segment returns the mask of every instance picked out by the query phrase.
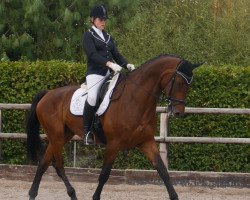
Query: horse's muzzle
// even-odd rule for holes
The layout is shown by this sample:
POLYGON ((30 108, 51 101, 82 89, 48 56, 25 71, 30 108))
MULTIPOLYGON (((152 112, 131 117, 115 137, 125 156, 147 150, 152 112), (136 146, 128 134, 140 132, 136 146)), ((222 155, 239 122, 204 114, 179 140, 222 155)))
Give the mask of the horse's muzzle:
POLYGON ((169 105, 167 109, 167 111, 171 116, 175 117, 179 118, 177 117, 182 117, 184 114, 184 108, 183 111, 179 109, 175 106, 169 105))

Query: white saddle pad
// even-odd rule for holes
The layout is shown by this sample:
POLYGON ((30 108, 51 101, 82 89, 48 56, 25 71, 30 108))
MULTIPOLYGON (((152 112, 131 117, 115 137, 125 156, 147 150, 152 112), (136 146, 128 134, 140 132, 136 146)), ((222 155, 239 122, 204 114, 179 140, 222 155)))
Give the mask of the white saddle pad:
MULTIPOLYGON (((83 115, 83 113, 85 102, 87 98, 87 86, 84 82, 84 84, 82 84, 80 88, 75 91, 72 97, 70 105, 70 110, 72 114, 77 115, 83 115)), ((111 96, 112 96, 113 90, 116 84, 119 77, 119 74, 116 74, 110 81, 109 89, 108 90, 105 96, 96 113, 99 116, 103 114, 105 112, 109 105, 111 96)))

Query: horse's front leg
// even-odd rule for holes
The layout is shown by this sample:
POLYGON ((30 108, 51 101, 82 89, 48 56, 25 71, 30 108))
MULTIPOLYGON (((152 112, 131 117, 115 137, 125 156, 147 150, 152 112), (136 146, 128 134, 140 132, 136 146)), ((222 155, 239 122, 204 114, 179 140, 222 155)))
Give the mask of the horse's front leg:
POLYGON ((52 149, 50 143, 47 148, 46 152, 43 158, 39 164, 37 170, 31 187, 29 191, 29 197, 30 200, 34 200, 36 197, 38 193, 39 186, 41 181, 41 179, 43 175, 47 169, 52 159, 52 149))
POLYGON ((101 193, 104 185, 107 181, 110 175, 113 163, 117 155, 119 150, 115 149, 109 146, 112 146, 110 145, 106 147, 106 150, 104 159, 104 163, 100 173, 98 181, 99 181, 97 188, 93 196, 93 200, 100 200, 101 193))
POLYGON ((147 157, 151 162, 159 174, 163 181, 167 189, 170 199, 171 200, 177 200, 179 199, 177 194, 171 182, 170 177, 168 171, 163 162, 160 156, 159 151, 157 147, 156 143, 154 139, 152 139, 152 140, 142 144, 139 148, 147 157))

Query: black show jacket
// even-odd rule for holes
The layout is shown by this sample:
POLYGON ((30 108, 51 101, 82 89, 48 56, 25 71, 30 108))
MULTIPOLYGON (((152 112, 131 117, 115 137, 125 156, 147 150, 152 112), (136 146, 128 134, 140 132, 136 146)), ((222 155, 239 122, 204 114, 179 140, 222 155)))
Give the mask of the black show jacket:
POLYGON ((103 35, 105 39, 105 41, 95 32, 93 28, 90 29, 84 33, 83 38, 83 47, 85 52, 87 56, 87 75, 91 74, 106 75, 106 74, 109 69, 105 64, 109 61, 114 62, 114 61, 121 66, 125 68, 126 68, 127 62, 120 53, 116 47, 114 42, 112 38, 109 34, 104 31, 103 30, 103 35))

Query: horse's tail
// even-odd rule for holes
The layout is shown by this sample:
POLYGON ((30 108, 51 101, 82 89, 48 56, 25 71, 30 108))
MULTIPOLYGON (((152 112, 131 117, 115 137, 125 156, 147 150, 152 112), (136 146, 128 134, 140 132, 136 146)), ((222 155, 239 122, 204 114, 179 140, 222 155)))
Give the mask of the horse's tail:
POLYGON ((38 103, 48 91, 46 90, 42 90, 44 91, 39 92, 34 98, 32 102, 31 107, 29 114, 27 118, 26 128, 27 138, 27 149, 28 159, 29 157, 32 161, 36 161, 38 160, 37 155, 37 153, 41 153, 43 149, 42 143, 41 140, 39 133, 40 125, 40 123, 37 117, 36 110, 37 105, 38 103))

